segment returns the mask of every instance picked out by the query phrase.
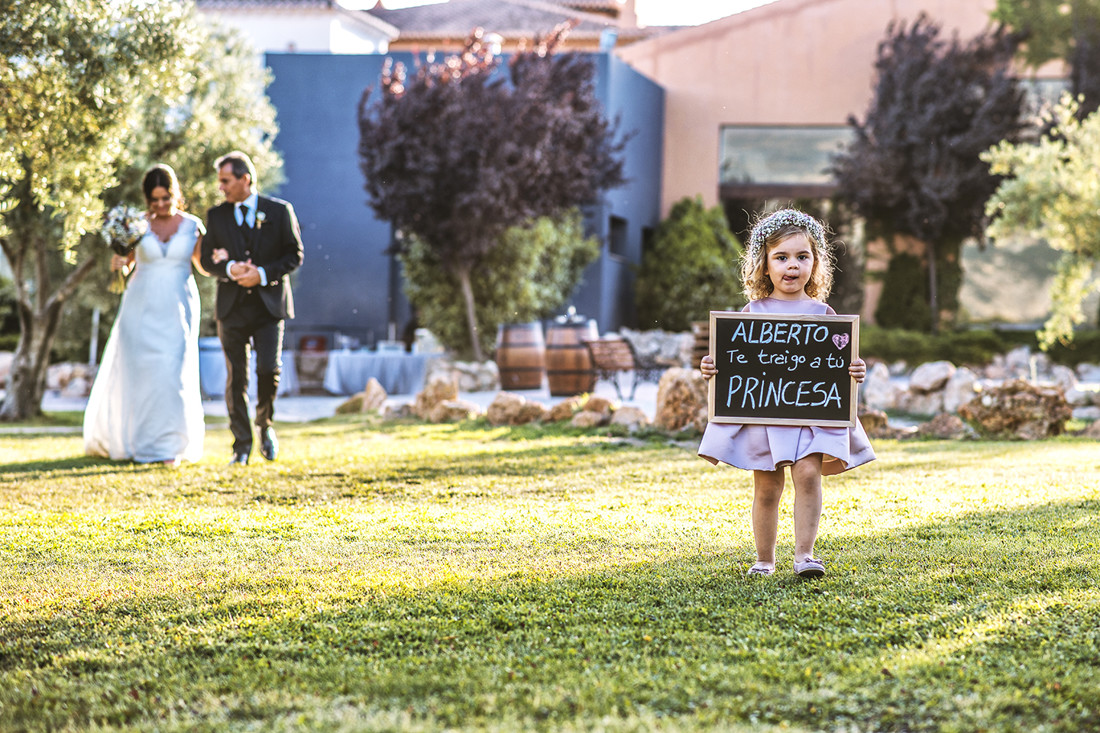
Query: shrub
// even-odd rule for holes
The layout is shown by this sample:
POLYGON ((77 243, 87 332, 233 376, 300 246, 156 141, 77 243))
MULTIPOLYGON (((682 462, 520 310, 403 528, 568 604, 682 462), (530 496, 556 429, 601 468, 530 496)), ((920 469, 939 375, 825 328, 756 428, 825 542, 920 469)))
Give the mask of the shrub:
MULTIPOLYGON (((958 365, 982 365, 990 363, 996 355, 1005 353, 1021 345, 1038 352, 1038 337, 1034 331, 1014 331, 989 329, 945 332, 935 335, 909 330, 884 328, 877 326, 862 326, 860 330, 860 355, 864 358, 873 358, 888 362, 903 360, 913 365, 929 361, 946 360, 958 365)), ((1076 334, 1072 343, 1067 345, 1057 344, 1047 351, 1054 363, 1072 366, 1085 362, 1100 363, 1100 331, 1081 331, 1076 334)))
POLYGON ((682 199, 674 205, 668 217, 658 225, 652 240, 643 253, 636 286, 636 300, 640 328, 646 329, 659 328, 672 331, 688 331, 693 321, 706 320, 711 309, 737 309, 744 305, 739 272, 739 263, 743 250, 730 230, 724 213, 720 206, 706 210, 700 197, 682 199))
MULTIPOLYGON (((584 237, 580 213, 575 210, 558 220, 542 217, 527 227, 513 227, 506 231, 500 245, 483 256, 471 279, 478 325, 482 328, 478 335, 484 354, 492 353, 498 325, 509 323, 521 323, 550 316, 562 306, 577 286, 584 268, 599 255, 599 240, 584 237)), ((471 350, 466 311, 458 280, 447 272, 432 249, 413 238, 400 258, 405 270, 405 289, 411 303, 416 307, 420 323, 430 329, 443 346, 461 358, 470 358, 471 350)))

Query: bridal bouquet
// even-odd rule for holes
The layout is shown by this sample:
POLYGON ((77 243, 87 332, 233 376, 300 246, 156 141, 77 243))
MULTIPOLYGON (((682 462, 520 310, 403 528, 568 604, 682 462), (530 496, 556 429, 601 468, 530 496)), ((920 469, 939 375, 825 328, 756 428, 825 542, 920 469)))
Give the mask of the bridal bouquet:
MULTIPOLYGON (((120 204, 114 207, 107 213, 105 221, 100 233, 103 238, 114 253, 123 256, 127 256, 131 253, 148 229, 148 222, 143 213, 135 208, 120 204)), ((116 273, 116 277, 109 289, 113 293, 121 293, 125 287, 125 276, 121 270, 116 273)))

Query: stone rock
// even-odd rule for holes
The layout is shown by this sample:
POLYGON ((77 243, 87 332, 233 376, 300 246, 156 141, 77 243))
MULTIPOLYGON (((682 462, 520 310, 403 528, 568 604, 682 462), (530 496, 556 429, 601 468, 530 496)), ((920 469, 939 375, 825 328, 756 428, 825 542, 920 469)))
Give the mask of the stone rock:
POLYGON ((14 355, 12 352, 0 352, 0 386, 6 386, 9 378, 14 355))
POLYGON ((548 414, 548 408, 540 403, 529 400, 523 407, 518 416, 519 424, 526 424, 534 422, 543 422, 548 414))
POLYGON ((583 410, 588 411, 597 412, 606 415, 609 419, 614 408, 613 403, 608 399, 604 397, 596 395, 589 395, 583 406, 583 410))
POLYGON ((355 394, 336 408, 336 414, 348 414, 381 410, 389 396, 376 378, 371 377, 368 381, 364 391, 355 394))
POLYGON ((913 371, 908 382, 910 391, 927 394, 942 389, 956 372, 956 367, 948 361, 935 361, 922 364, 913 371))
POLYGON ((1030 349, 1026 346, 1021 346, 1013 349, 1004 355, 1004 361, 1005 377, 1009 376, 1019 379, 1026 379, 1031 377, 1031 356, 1030 349))
POLYGON ((610 421, 610 417, 604 413, 586 410, 581 410, 573 416, 571 423, 572 427, 587 428, 598 427, 606 424, 610 421))
MULTIPOLYGON (((1081 382, 1094 383, 1100 383, 1100 365, 1084 362, 1077 366, 1076 371, 1076 375, 1081 382)), ((2 373, 3 366, 0 366, 0 373, 2 373)))
POLYGON ((1083 436, 1096 439, 1100 439, 1100 419, 1087 426, 1082 433, 1083 436))
POLYGON ((939 439, 958 439, 970 436, 973 431, 957 415, 941 412, 930 421, 921 424, 917 429, 917 434, 922 437, 927 437, 939 439))
POLYGON ((46 389, 52 391, 59 391, 65 387, 72 378, 74 365, 70 363, 59 363, 47 367, 46 380, 46 389))
POLYGON ((486 410, 486 416, 490 424, 497 426, 506 425, 520 425, 542 420, 546 416, 547 410, 544 406, 514 393, 500 392, 486 410))
POLYGON ((1067 402, 1074 407, 1083 407, 1096 404, 1097 397, 1100 395, 1096 389, 1083 389, 1076 387, 1064 390, 1067 402))
POLYGON ((546 422, 560 422, 572 419, 573 415, 581 409, 584 398, 579 396, 572 396, 558 403, 550 408, 545 418, 546 422))
POLYGON ((1079 383, 1076 373, 1072 368, 1062 365, 1055 364, 1050 367, 1049 372, 1050 382, 1062 389, 1065 394, 1072 390, 1077 390, 1079 383))
POLYGON ((500 388, 499 369, 494 360, 482 362, 454 362, 452 367, 456 375, 459 390, 465 392, 479 392, 496 390, 500 388))
POLYGON ((343 402, 338 405, 335 409, 335 414, 357 414, 363 412, 364 393, 360 392, 353 395, 343 402))
POLYGON ((1100 406, 1095 406, 1091 405, 1087 406, 1077 407, 1072 410, 1072 417, 1077 420, 1094 421, 1100 421, 1100 406))
POLYGON ((1000 354, 996 354, 993 358, 992 362, 985 367, 983 371, 983 378, 994 381, 1002 381, 1008 377, 1008 370, 1006 366, 1004 356, 1000 354))
POLYGON ((388 398, 388 394, 376 378, 371 377, 368 381, 363 392, 363 404, 362 411, 380 410, 388 398))
POLYGON ((884 411, 876 409, 861 410, 858 414, 858 419, 869 437, 885 437, 889 429, 887 416, 884 411))
POLYGON ((431 409, 427 418, 430 423, 445 423, 458 422, 478 417, 481 409, 475 404, 464 400, 450 399, 435 404, 431 409))
POLYGON ((862 398, 863 403, 871 410, 887 410, 896 408, 899 396, 903 390, 896 384, 892 380, 889 368, 883 362, 876 362, 870 368, 864 382, 860 385, 859 394, 862 398))
POLYGON ((457 400, 458 394, 457 381, 453 374, 444 375, 437 373, 431 375, 426 381, 425 386, 421 392, 416 395, 413 408, 414 414, 423 419, 429 419, 434 407, 448 400, 457 400))
POLYGON ((705 430, 708 423, 708 409, 707 405, 702 405, 697 411, 689 427, 695 432, 701 433, 705 430))
POLYGON ((966 366, 957 368, 943 388, 943 411, 950 413, 956 413, 959 407, 973 399, 977 391, 978 375, 966 366))
POLYGON ((82 375, 77 375, 72 377, 62 389, 61 394, 66 397, 87 397, 92 383, 82 375))
POLYGON ((696 370, 684 368, 669 368, 662 376, 658 385, 655 416, 654 423, 663 429, 674 432, 697 426, 700 408, 704 415, 704 426, 707 403, 707 385, 701 374, 696 370))
POLYGON ((486 417, 490 424, 496 426, 517 424, 516 419, 526 402, 525 397, 507 392, 499 392, 486 409, 486 417))
POLYGON ((382 415, 383 419, 389 420, 396 419, 405 419, 414 417, 413 406, 411 403, 403 403, 399 405, 386 405, 383 410, 382 415))
POLYGON ((649 425, 649 420, 644 411, 639 408, 631 406, 626 406, 619 409, 614 412, 611 417, 610 424, 625 426, 629 432, 634 432, 649 425))
POLYGON ((1000 439, 1013 439, 1034 440, 1058 435, 1064 432, 1066 422, 1071 416, 1071 410, 1061 390, 1056 387, 1039 386, 1023 380, 1012 380, 1000 386, 984 390, 975 399, 959 408, 959 415, 984 436, 1000 439))
POLYGON ((903 412, 914 415, 931 416, 944 411, 944 393, 940 391, 928 393, 915 392, 910 390, 902 394, 898 401, 897 408, 903 412))
POLYGON ((908 363, 904 360, 899 360, 889 364, 889 370, 891 375, 896 377, 905 376, 909 371, 908 363))

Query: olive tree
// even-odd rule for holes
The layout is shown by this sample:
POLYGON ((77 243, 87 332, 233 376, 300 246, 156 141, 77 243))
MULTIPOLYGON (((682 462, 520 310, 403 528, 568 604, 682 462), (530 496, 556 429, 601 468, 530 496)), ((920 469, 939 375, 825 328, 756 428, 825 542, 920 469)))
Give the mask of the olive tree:
POLYGON ((986 232, 994 239, 1025 233, 1041 238, 1063 253, 1052 290, 1053 302, 1052 312, 1039 335, 1040 344, 1045 350, 1056 343, 1072 341, 1074 326, 1084 321, 1082 302, 1098 285, 1092 274, 1100 255, 1100 189, 1096 184, 1096 172, 1100 165, 1100 113, 1095 112, 1080 120, 1077 103, 1067 96, 1049 115, 1049 131, 1034 144, 1002 142, 983 155, 994 174, 1005 176, 985 207, 992 221, 986 232))
POLYGON ((50 255, 56 250, 72 253, 84 232, 98 228, 103 209, 101 193, 116 184, 115 171, 137 116, 141 89, 158 88, 172 91, 180 71, 177 61, 186 55, 188 13, 180 4, 121 0, 109 3, 86 0, 58 3, 53 0, 21 0, 0 13, 0 202, 0 245, 12 271, 21 336, 14 355, 7 393, 0 411, 0 420, 24 419, 39 413, 50 349, 63 306, 95 264, 95 258, 86 259, 57 281, 50 274, 50 255))
MULTIPOLYGON (((200 212, 216 195, 212 165, 217 154, 233 148, 249 148, 261 168, 270 167, 278 177, 278 157, 270 148, 275 113, 263 95, 264 74, 238 37, 199 24, 191 3, 149 3, 142 0, 93 1, 20 0, 0 12, 0 246, 14 275, 12 285, 20 332, 0 420, 21 420, 40 413, 50 352, 66 308, 72 308, 83 283, 105 267, 106 251, 97 235, 105 208, 120 201, 141 206, 140 175, 152 162, 165 162, 176 168, 193 208, 200 212)), ((105 296, 86 286, 80 300, 102 304, 105 296)))

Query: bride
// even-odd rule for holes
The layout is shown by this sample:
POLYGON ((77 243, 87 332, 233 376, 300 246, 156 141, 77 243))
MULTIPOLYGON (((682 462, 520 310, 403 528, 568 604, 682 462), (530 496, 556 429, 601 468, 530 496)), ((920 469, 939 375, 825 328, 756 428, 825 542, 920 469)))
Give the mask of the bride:
POLYGON ((134 270, 124 294, 85 410, 83 433, 86 454, 143 463, 161 462, 175 466, 182 460, 197 461, 203 456, 204 416, 200 393, 198 348, 199 300, 192 265, 204 274, 199 265, 200 244, 204 229, 201 220, 178 209, 182 199, 176 174, 168 165, 156 165, 145 174, 142 186, 148 206, 148 231, 128 257, 112 255, 111 270, 134 270))

